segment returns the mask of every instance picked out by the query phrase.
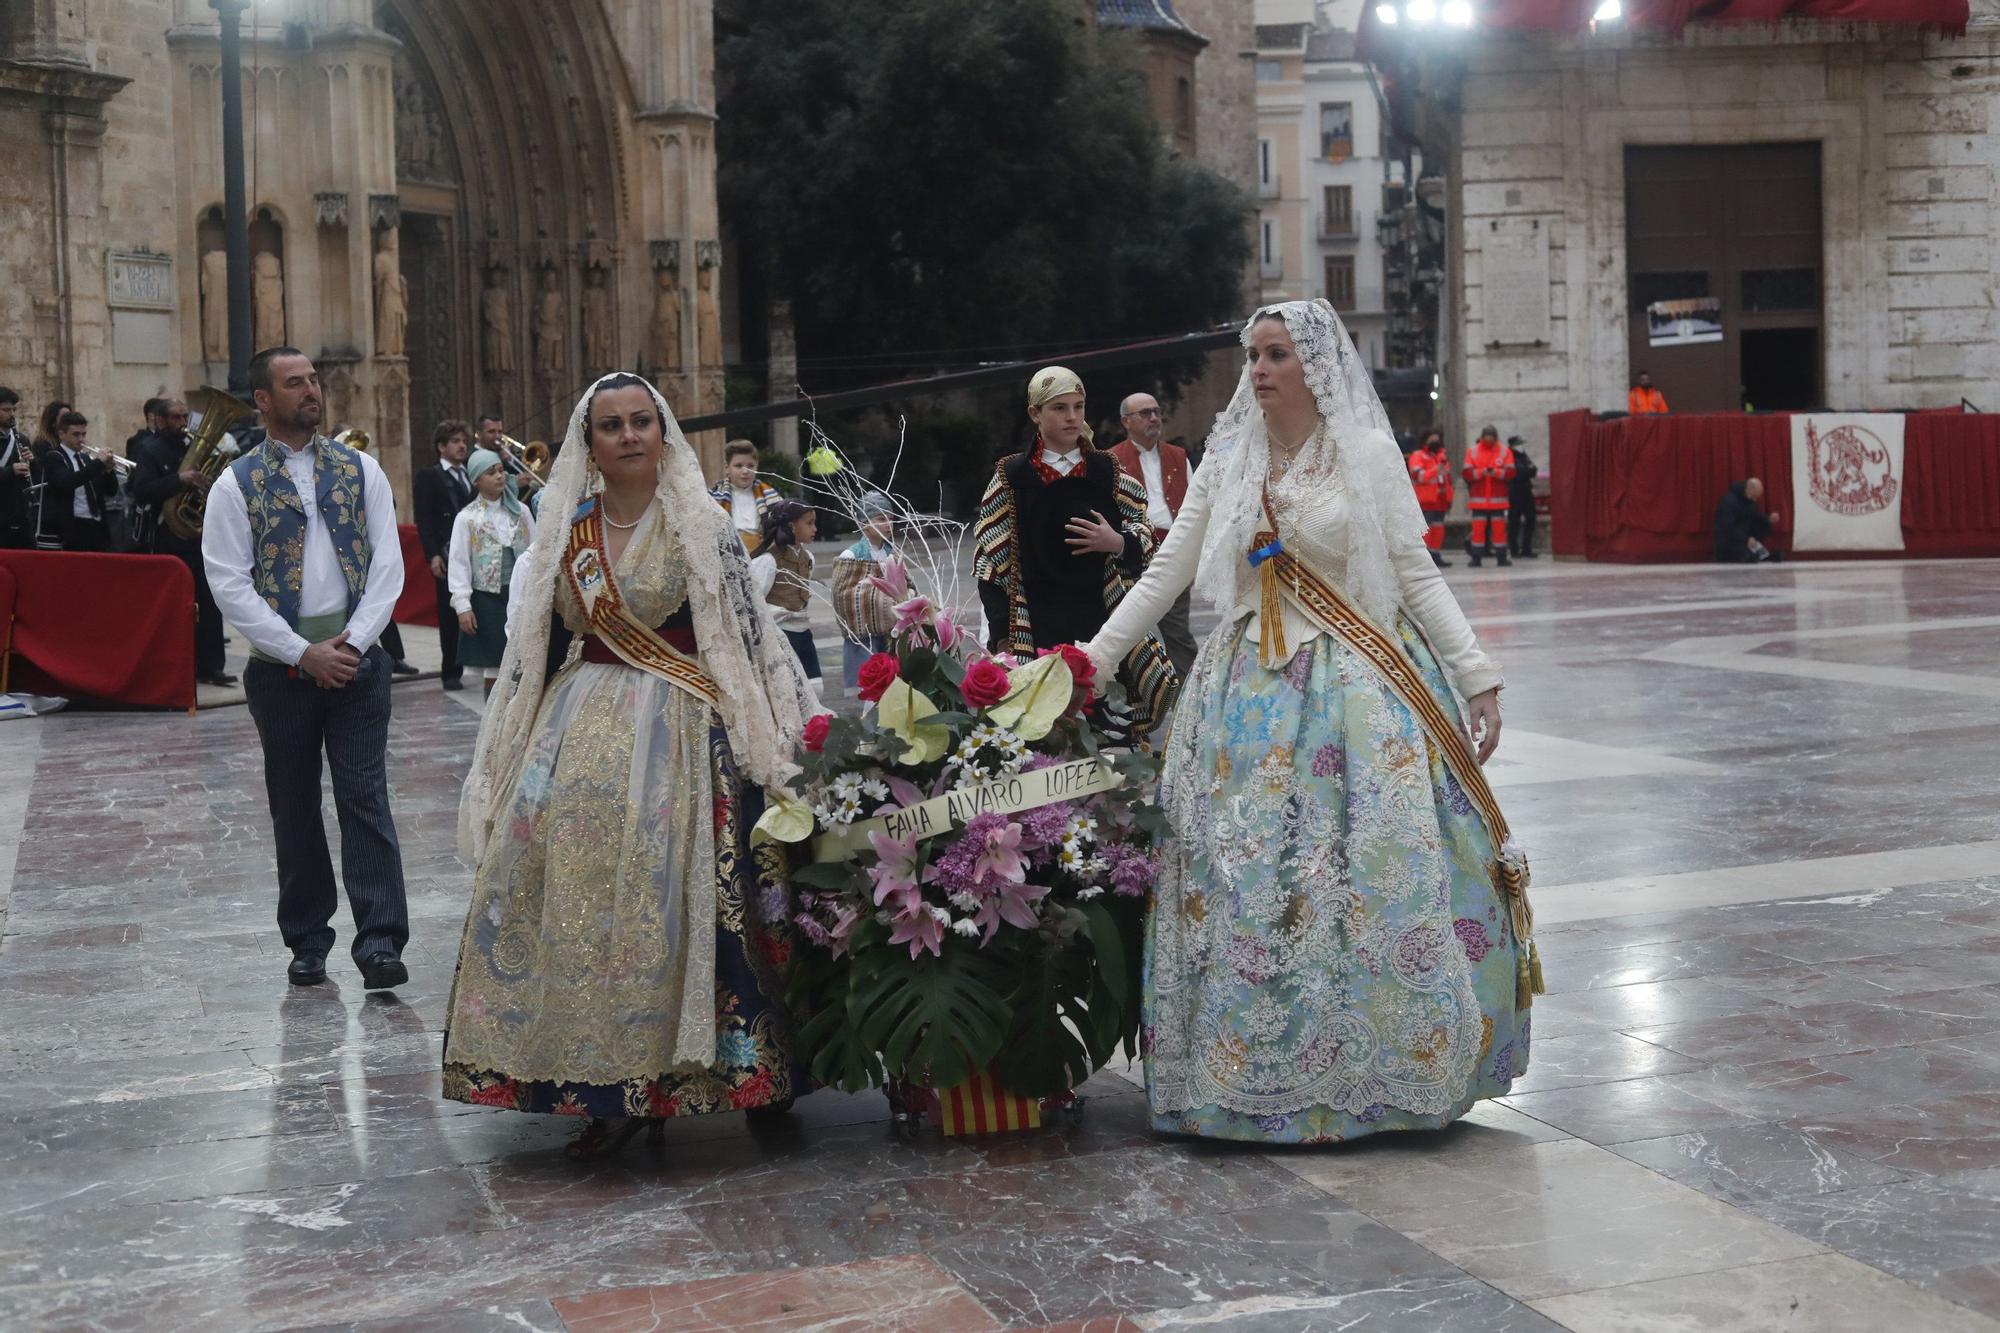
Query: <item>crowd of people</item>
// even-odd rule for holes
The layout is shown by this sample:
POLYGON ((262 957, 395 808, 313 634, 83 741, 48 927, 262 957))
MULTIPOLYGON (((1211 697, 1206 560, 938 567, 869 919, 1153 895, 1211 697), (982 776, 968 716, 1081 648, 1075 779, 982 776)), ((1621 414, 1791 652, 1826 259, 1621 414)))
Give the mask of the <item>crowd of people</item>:
MULTIPOLYGON (((1464 548, 1470 566, 1476 568, 1489 559, 1499 566, 1509 566, 1514 558, 1538 559, 1534 544, 1538 525, 1538 504, 1533 482, 1541 473, 1518 434, 1501 443, 1498 427, 1488 424, 1468 449, 1458 474, 1466 484, 1470 525, 1464 548)), ((1430 430, 1406 453, 1405 464, 1426 524, 1425 544, 1437 568, 1451 567, 1443 555, 1445 522, 1454 502, 1457 487, 1441 431, 1430 430)))

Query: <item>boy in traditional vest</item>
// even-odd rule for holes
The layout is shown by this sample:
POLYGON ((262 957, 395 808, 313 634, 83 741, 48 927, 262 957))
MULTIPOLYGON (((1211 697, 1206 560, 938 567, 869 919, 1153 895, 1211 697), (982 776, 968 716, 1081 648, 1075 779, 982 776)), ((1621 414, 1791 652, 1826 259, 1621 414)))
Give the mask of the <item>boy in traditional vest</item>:
POLYGON ((753 584, 773 609, 774 620, 790 643, 815 691, 823 689, 821 668, 811 630, 809 610, 815 561, 808 544, 817 538, 817 515, 813 507, 785 498, 772 506, 765 520, 759 554, 750 562, 753 584))
POLYGON ((754 443, 746 439, 734 439, 725 444, 725 476, 710 490, 710 494, 730 516, 747 550, 754 556, 761 547, 764 520, 773 506, 784 498, 780 492, 757 477, 758 452, 754 443))
POLYGON ((886 651, 896 618, 890 597, 867 581, 882 574, 884 563, 897 552, 894 543, 895 505, 886 495, 870 491, 860 502, 862 525, 860 538, 835 558, 832 591, 835 614, 844 635, 843 678, 850 690, 857 685, 860 666, 872 654, 886 651))

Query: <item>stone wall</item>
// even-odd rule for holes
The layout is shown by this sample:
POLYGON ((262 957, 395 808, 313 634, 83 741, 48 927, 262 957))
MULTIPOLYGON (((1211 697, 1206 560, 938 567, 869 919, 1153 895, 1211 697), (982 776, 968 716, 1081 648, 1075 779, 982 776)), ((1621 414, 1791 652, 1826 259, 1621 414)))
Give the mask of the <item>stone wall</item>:
POLYGON ((2000 95, 2000 33, 1984 25, 1959 40, 1849 27, 1789 25, 1781 29, 1691 29, 1679 45, 1616 33, 1570 44, 1482 42, 1468 62, 1449 175, 1454 323, 1445 408, 1454 449, 1487 420, 1544 447, 1547 414, 1568 408, 1623 409, 1628 381, 1624 159, 1625 146, 1817 141, 1822 145, 1824 395, 1832 408, 1952 406, 1964 396, 1994 411, 2000 356, 1995 344, 1996 236, 1994 184, 2000 149, 1987 129, 2000 95), (1549 231, 1551 336, 1546 349, 1486 347, 1482 239, 1532 218, 1549 231))

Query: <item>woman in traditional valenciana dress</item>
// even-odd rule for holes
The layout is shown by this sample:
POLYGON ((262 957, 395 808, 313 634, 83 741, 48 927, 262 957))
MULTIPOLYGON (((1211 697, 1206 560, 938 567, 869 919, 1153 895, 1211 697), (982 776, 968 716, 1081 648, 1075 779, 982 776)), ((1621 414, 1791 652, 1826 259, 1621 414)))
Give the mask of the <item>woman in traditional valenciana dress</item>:
POLYGON ((707 497, 695 457, 658 392, 635 375, 600 378, 577 404, 542 507, 546 525, 528 556, 499 682, 489 699, 460 815, 461 850, 478 867, 446 1024, 444 1094, 456 1100, 589 1118, 572 1151, 581 1156, 621 1145, 642 1125, 682 1114, 784 1108, 800 1085, 778 982, 791 946, 781 860, 751 850, 748 834, 762 807, 761 787, 782 781, 812 703, 796 659, 753 590, 746 555, 726 515, 707 497))
POLYGON ((1500 669, 1484 654, 1424 547, 1425 524, 1377 396, 1336 315, 1323 301, 1261 309, 1243 330, 1248 364, 1175 524, 1144 576, 1085 650, 1106 673, 1192 580, 1223 611, 1179 700, 1161 791, 1174 834, 1149 922, 1144 1043, 1153 1124, 1161 1131, 1261 1142, 1319 1142, 1448 1125, 1480 1099, 1501 1096, 1526 1066, 1534 973, 1524 863, 1478 769, 1498 741, 1500 669))

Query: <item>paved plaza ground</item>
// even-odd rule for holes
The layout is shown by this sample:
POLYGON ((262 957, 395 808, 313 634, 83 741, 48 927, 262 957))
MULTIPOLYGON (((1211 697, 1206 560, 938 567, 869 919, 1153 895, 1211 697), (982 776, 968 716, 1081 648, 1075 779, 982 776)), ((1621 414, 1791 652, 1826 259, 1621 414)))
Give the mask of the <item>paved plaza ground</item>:
POLYGON ((259 755, 248 712, 60 714, 0 734, 0 1328, 526 1330, 1200 1329, 1214 1333, 1291 1330, 2000 1330, 2000 563, 1866 563, 1751 568, 1578 566, 1547 561, 1449 575, 1476 627, 1507 670, 1506 737, 1490 772, 1533 867, 1549 993, 1535 1001, 1532 1069, 1509 1096, 1441 1133, 1282 1153, 1150 1135, 1137 1068, 1099 1073, 1080 1123, 991 1139, 893 1141, 881 1096, 815 1093, 784 1123, 751 1129, 735 1114, 671 1124, 665 1145, 579 1165, 560 1152, 575 1124, 439 1101, 439 1033, 470 877, 454 853, 455 806, 478 723, 476 688, 449 696, 428 679, 396 687, 390 772, 415 917, 407 988, 365 997, 341 941, 320 988, 286 985, 259 755))

